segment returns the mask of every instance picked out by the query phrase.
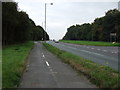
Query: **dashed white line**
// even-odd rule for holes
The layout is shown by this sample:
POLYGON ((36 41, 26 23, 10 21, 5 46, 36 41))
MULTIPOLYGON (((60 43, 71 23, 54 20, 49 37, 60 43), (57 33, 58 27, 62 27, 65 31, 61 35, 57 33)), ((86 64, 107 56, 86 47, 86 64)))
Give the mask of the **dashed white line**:
POLYGON ((107 50, 103 50, 101 51, 107 52, 107 50))
POLYGON ((115 53, 115 54, 119 52, 113 52, 111 53, 115 53))
POLYGON ((50 66, 48 62, 46 61, 47 66, 50 66))
POLYGON ((44 57, 45 57, 44 53, 43 56, 44 57))
POLYGON ((45 56, 42 52, 43 58, 45 58, 45 56))
POLYGON ((100 50, 102 49, 98 49, 96 50, 100 50))
POLYGON ((90 48, 93 49, 95 48, 90 48))
POLYGON ((34 42, 35 44, 39 42, 34 42))
POLYGON ((89 48, 88 46, 87 48, 89 48))
POLYGON ((101 55, 101 54, 88 51, 84 50, 81 50, 81 51, 93 54, 101 56, 105 56, 103 55, 101 55))
POLYGON ((68 48, 73 49, 78 49, 73 47, 68 47, 68 48))

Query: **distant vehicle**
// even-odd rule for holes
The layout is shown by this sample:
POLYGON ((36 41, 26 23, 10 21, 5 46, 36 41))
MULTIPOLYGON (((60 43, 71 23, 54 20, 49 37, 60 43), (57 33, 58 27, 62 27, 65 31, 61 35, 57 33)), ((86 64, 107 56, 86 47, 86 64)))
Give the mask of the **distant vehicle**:
POLYGON ((55 40, 55 41, 53 42, 58 43, 60 42, 55 40))
POLYGON ((53 41, 55 42, 54 38, 53 41))

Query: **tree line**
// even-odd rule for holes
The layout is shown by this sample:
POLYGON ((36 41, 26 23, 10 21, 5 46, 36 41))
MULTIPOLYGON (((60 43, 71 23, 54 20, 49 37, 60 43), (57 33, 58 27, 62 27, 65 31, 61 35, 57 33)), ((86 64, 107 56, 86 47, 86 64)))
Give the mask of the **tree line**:
POLYGON ((81 25, 75 24, 77 25, 73 25, 68 28, 67 27, 67 32, 63 38, 63 40, 79 40, 94 41, 100 41, 111 42, 113 41, 120 42, 120 11, 116 9, 112 9, 114 10, 110 10, 105 13, 105 16, 98 18, 95 19, 94 22, 90 24, 91 23, 85 23, 81 25))
POLYGON ((49 40, 49 36, 41 26, 36 26, 33 20, 29 18, 28 14, 26 12, 22 11, 21 12, 18 8, 18 6, 16 2, 2 2, 2 44, 5 45, 17 43, 20 43, 31 40, 49 40))

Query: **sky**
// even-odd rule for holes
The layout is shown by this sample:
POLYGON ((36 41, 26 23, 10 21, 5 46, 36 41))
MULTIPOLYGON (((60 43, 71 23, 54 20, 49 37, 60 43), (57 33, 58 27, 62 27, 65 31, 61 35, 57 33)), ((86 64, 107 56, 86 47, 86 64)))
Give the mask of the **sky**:
POLYGON ((43 27, 44 29, 45 25, 45 3, 47 3, 46 14, 46 31, 49 35, 51 40, 52 39, 58 40, 63 38, 67 31, 67 27, 68 28, 73 25, 79 24, 80 25, 86 23, 90 23, 94 22, 95 18, 99 18, 100 17, 105 16, 105 12, 109 11, 107 10, 118 8, 118 1, 120 0, 13 0, 18 3, 19 10, 25 11, 29 16, 35 23, 37 25, 39 25, 43 27), (53 5, 49 4, 52 3, 53 3, 53 5))

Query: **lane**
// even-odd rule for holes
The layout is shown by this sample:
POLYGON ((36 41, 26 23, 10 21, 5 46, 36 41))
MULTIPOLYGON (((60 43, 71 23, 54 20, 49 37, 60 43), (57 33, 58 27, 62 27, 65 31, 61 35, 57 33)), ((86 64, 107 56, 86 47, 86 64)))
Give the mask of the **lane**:
POLYGON ((120 62, 118 60, 118 52, 119 54, 118 50, 118 47, 113 47, 97 46, 92 46, 82 45, 70 44, 61 42, 59 43, 55 43, 51 41, 46 42, 62 50, 64 50, 70 52, 74 54, 82 57, 89 60, 96 62, 96 63, 108 66, 116 70, 118 70, 118 66, 120 62))
POLYGON ((96 86, 89 82, 89 81, 85 76, 81 75, 80 75, 69 66, 70 65, 65 64, 59 59, 54 55, 46 50, 42 45, 40 42, 35 42, 35 45, 29 56, 28 60, 29 62, 27 66, 27 70, 24 74, 20 84, 19 88, 97 88, 96 86))

